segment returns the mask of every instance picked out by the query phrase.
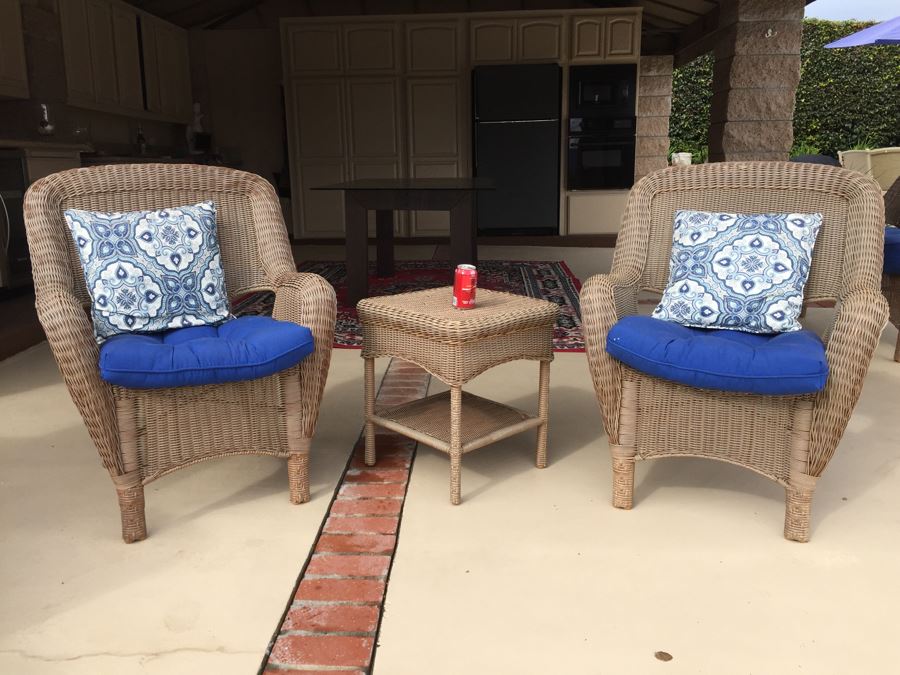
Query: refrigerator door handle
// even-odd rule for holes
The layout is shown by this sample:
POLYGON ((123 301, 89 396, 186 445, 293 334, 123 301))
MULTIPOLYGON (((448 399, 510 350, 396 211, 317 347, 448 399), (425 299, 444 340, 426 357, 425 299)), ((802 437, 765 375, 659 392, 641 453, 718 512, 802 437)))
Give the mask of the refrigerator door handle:
POLYGON ((2 209, 4 218, 3 221, 3 233, 5 236, 5 240, 3 244, 3 253, 8 254, 11 238, 11 224, 7 207, 2 195, 0 195, 0 206, 2 209))

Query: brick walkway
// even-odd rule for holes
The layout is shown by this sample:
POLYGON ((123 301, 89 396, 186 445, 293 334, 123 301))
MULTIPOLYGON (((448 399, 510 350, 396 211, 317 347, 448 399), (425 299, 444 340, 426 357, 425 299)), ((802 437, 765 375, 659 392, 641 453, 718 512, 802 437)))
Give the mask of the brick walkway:
MULTIPOLYGON (((377 435, 378 460, 376 467, 366 467, 363 461, 364 445, 362 436, 357 441, 311 554, 301 575, 292 600, 264 666, 264 675, 335 673, 369 674, 372 666, 385 595, 396 545, 407 486, 416 448, 416 442, 388 431, 377 435)), ((384 377, 376 401, 376 405, 397 405, 424 397, 431 377, 417 366, 393 359, 384 377)))

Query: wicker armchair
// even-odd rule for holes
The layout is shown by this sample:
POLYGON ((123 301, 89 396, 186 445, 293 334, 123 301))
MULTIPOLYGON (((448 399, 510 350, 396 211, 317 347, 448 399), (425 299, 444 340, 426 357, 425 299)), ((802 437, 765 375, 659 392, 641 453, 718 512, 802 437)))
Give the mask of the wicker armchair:
MULTIPOLYGON (((900 275, 883 274, 882 288, 890 306, 890 321, 900 331, 900 275)), ((898 177, 884 195, 885 215, 885 223, 900 228, 900 179, 898 177)), ((895 345, 894 362, 900 362, 900 332, 895 345)))
POLYGON ((237 454, 270 455, 287 459, 291 501, 298 504, 309 500, 308 455, 330 362, 336 307, 334 290, 321 276, 297 273, 277 197, 269 183, 256 175, 220 167, 166 164, 141 164, 76 169, 51 175, 33 184, 26 195, 24 213, 33 266, 37 312, 65 382, 116 488, 121 514, 123 539, 129 543, 146 538, 143 485, 171 472, 200 461, 237 454), (214 199, 227 289, 232 296, 258 290, 273 290, 276 294, 274 318, 303 324, 312 330, 317 349, 297 366, 268 377, 232 383, 168 389, 126 389, 106 384, 98 374, 98 348, 86 308, 90 303, 77 254, 62 214, 68 208, 113 211, 144 210, 197 202, 214 199))
POLYGON ((883 250, 883 205, 880 191, 872 179, 840 168, 798 163, 749 162, 721 163, 666 169, 649 175, 635 185, 629 196, 610 274, 592 276, 583 287, 582 303, 588 360, 613 458, 613 505, 627 510, 633 504, 634 460, 678 456, 705 457, 730 462, 753 470, 786 487, 785 538, 807 542, 810 530, 810 506, 815 485, 838 445, 859 395, 866 371, 887 317, 887 304, 879 291, 883 250), (674 211, 678 208, 729 212, 819 212, 824 215, 806 289, 806 300, 837 300, 836 318, 825 336, 830 375, 825 389, 814 396, 764 396, 697 389, 647 376, 616 361, 605 352, 607 332, 620 317, 637 313, 637 296, 642 289, 660 293, 667 285, 674 211))

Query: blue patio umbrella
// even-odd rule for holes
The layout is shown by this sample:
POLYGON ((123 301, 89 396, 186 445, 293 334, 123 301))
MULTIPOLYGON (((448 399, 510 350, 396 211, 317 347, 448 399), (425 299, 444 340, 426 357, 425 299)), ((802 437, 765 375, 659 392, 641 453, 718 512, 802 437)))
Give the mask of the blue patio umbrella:
POLYGON ((825 48, 836 48, 877 45, 900 44, 900 16, 887 21, 874 25, 825 45, 825 48))

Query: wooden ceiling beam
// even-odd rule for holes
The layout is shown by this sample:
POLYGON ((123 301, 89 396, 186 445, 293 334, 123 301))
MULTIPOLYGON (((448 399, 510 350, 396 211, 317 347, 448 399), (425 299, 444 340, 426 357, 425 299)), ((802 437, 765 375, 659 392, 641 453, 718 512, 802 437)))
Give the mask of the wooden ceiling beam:
POLYGON ((698 18, 683 29, 677 39, 674 54, 675 58, 674 63, 675 67, 679 67, 688 63, 704 53, 712 50, 720 30, 720 11, 718 7, 698 18))

